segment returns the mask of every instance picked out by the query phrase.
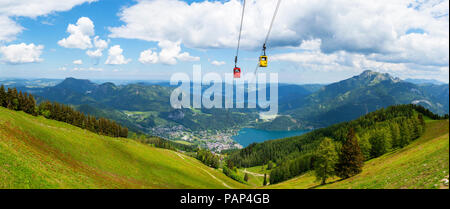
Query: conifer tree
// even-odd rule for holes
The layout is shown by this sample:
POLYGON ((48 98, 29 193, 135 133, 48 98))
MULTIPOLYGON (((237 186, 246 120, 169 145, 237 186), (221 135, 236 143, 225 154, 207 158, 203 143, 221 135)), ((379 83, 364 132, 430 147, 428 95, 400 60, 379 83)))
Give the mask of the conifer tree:
POLYGON ((265 172, 264 177, 263 186, 266 186, 267 184, 267 175, 265 172))
POLYGON ((14 107, 13 102, 14 98, 15 98, 13 94, 13 90, 10 88, 7 89, 6 98, 6 107, 9 109, 14 110, 14 107))
POLYGON ((12 109, 15 110, 19 110, 19 95, 16 88, 13 88, 12 91, 12 109))
POLYGON ((371 156, 373 157, 377 157, 382 155, 391 150, 392 145, 391 144, 392 142, 390 133, 387 129, 383 127, 380 127, 376 129, 376 130, 372 135, 370 139, 370 142, 372 146, 371 152, 371 156))
POLYGON ((232 162, 229 158, 227 161, 227 167, 232 170, 233 170, 234 166, 233 160, 232 162))
POLYGON ((269 161, 267 166, 267 170, 271 170, 273 168, 273 164, 272 161, 269 161))
POLYGON ((392 147, 396 148, 399 147, 400 147, 401 141, 401 136, 400 129, 397 123, 393 122, 390 127, 391 131, 392 143, 392 147))
POLYGON ((425 126, 425 121, 422 114, 419 113, 418 115, 418 119, 421 125, 424 126, 425 126))
POLYGON ((245 173, 244 177, 244 181, 248 182, 248 177, 249 179, 248 173, 245 173))
POLYGON ((355 175, 361 173, 364 160, 363 154, 362 153, 356 136, 352 127, 348 132, 347 138, 342 147, 339 156, 339 161, 336 167, 336 172, 337 176, 345 179, 355 175))
POLYGON ((370 132, 368 130, 367 132, 362 134, 358 141, 360 148, 365 160, 367 160, 371 159, 371 155, 370 154, 372 147, 369 140, 370 136, 370 132))
POLYGON ((35 116, 39 115, 38 114, 38 111, 36 111, 36 101, 31 93, 30 95, 29 93, 29 111, 35 116))
POLYGON ((401 132, 401 137, 399 145, 401 147, 403 147, 409 144, 411 137, 412 139, 411 126, 408 120, 404 120, 400 128, 401 132))
POLYGON ((0 88, 0 106, 2 107, 6 107, 6 94, 5 90, 4 85, 1 85, 0 88))
POLYGON ((21 92, 23 91, 19 91, 18 98, 18 105, 17 110, 23 110, 21 111, 25 110, 25 106, 26 100, 23 93, 21 92))

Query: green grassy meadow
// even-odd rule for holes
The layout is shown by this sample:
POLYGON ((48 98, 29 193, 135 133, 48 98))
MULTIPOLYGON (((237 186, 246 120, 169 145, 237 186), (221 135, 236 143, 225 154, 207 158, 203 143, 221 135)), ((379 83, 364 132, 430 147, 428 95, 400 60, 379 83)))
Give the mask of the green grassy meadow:
POLYGON ((264 177, 264 173, 268 174, 267 175, 267 182, 269 182, 269 178, 270 172, 272 170, 267 170, 267 164, 265 165, 257 166, 246 168, 239 168, 238 170, 238 174, 244 178, 246 171, 248 174, 249 180, 247 181, 248 185, 255 187, 260 187, 263 185, 264 177))
POLYGON ((173 151, 151 147, 129 139, 101 136, 65 123, 46 119, 42 117, 36 117, 20 112, 13 111, 0 107, 0 188, 130 188, 246 188, 247 186, 239 183, 227 177, 222 173, 208 167, 195 159, 173 151))

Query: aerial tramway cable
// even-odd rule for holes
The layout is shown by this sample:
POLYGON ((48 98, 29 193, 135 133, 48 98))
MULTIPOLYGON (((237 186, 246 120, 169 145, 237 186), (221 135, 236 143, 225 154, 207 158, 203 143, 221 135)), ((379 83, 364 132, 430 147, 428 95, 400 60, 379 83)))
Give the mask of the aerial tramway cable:
MULTIPOLYGON (((266 67, 267 66, 266 45, 268 41, 274 22, 280 6, 282 0, 278 0, 268 31, 263 44, 263 47, 259 62, 255 69, 254 73, 255 75, 257 71, 260 66, 262 67, 266 67), (261 64, 261 58, 263 58, 265 62, 265 65, 261 64)), ((242 32, 244 16, 245 12, 246 0, 243 0, 243 6, 242 10, 240 27, 239 31, 237 48, 236 51, 235 62, 235 66, 233 70, 234 72, 234 77, 236 78, 240 78, 241 69, 237 66, 238 59, 239 53, 241 36, 242 32)))
MULTIPOLYGON (((281 0, 278 0, 275 11, 274 12, 269 28, 269 29, 265 38, 263 45, 261 56, 266 56, 266 45, 268 41, 273 25, 277 14, 281 3, 281 0)), ((255 69, 254 74, 256 74, 258 69, 259 69, 260 65, 259 61, 255 69)))
POLYGON ((240 27, 239 32, 237 48, 236 52, 235 61, 235 67, 237 67, 238 55, 239 55, 240 43, 242 30, 243 24, 243 22, 245 10, 246 1, 244 0, 243 2, 243 6, 242 11, 240 27))
POLYGON ((245 7, 246 1, 244 0, 242 11, 241 20, 240 28, 239 30, 238 43, 236 51, 235 62, 235 66, 233 70, 233 77, 236 78, 240 78, 241 74, 241 69, 238 67, 237 66, 238 57, 239 53, 240 43, 241 36, 243 24, 244 15, 245 11, 245 7))
POLYGON ((269 38, 274 22, 275 19, 278 12, 280 6, 281 0, 278 0, 278 2, 276 6, 275 13, 274 11, 273 17, 271 23, 269 27, 269 29, 264 42, 264 45, 263 45, 265 49, 265 46, 269 38))

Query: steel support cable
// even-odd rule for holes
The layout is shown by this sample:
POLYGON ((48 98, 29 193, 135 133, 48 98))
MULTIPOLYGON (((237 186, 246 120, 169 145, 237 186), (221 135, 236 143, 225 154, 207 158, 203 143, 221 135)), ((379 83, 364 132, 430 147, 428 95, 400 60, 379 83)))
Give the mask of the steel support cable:
POLYGON ((245 11, 246 0, 243 1, 243 6, 242 11, 240 27, 239 31, 238 42, 236 53, 235 60, 235 67, 237 67, 238 55, 239 55, 240 43, 242 30, 243 24, 244 15, 245 11))
POLYGON ((275 11, 273 15, 273 19, 272 17, 271 23, 269 27, 269 29, 264 42, 264 46, 266 44, 269 38, 269 36, 271 32, 274 22, 275 19, 278 12, 280 6, 281 0, 278 0, 278 1, 275 11))
MULTIPOLYGON (((274 22, 275 19, 279 9, 281 2, 281 0, 278 0, 275 11, 274 12, 269 28, 269 29, 264 42, 263 45, 263 53, 262 51, 261 55, 264 54, 265 56, 265 52, 266 44, 269 38, 274 22)), ((259 68, 259 64, 258 64, 255 69, 254 73, 256 76, 257 71, 259 68)))

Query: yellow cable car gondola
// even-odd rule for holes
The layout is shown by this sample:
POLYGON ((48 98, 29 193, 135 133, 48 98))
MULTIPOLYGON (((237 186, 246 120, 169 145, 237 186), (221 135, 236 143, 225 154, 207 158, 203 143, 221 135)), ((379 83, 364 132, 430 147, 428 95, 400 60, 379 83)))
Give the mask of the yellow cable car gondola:
POLYGON ((260 64, 258 65, 261 67, 267 67, 267 56, 260 56, 259 61, 260 64))
POLYGON ((259 67, 267 67, 268 63, 268 62, 267 58, 268 59, 266 55, 266 45, 264 42, 263 49, 263 56, 262 54, 259 58, 259 67))

